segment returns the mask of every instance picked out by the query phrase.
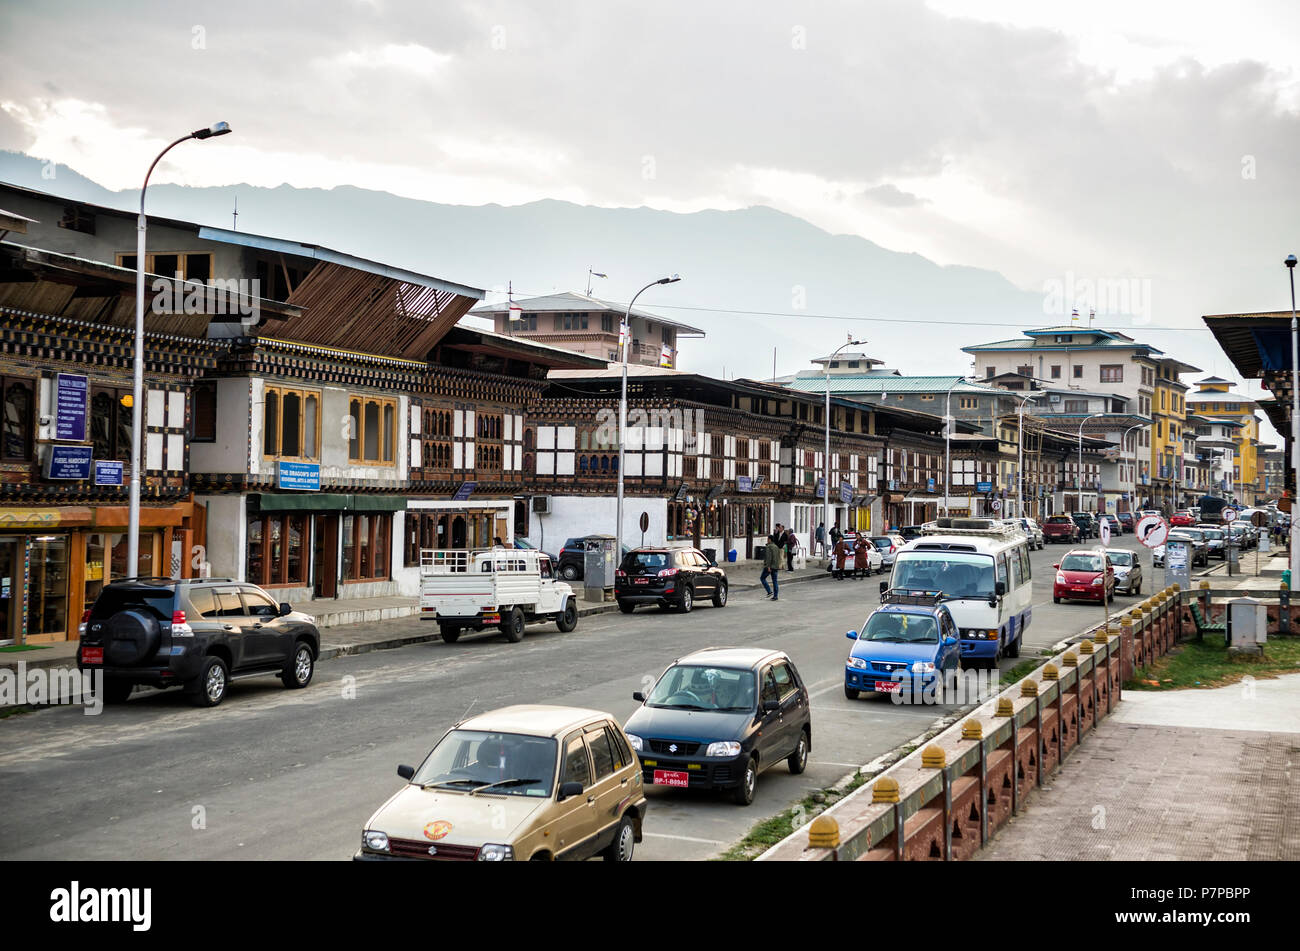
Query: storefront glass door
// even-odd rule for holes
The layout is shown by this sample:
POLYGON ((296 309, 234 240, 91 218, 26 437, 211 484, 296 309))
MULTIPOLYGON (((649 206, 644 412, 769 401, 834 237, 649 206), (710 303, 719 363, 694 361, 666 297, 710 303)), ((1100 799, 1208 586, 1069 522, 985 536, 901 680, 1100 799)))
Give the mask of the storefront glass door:
POLYGON ((0 538, 0 645, 16 643, 22 613, 23 579, 21 539, 9 538, 0 538))
POLYGON ((67 638, 67 611, 69 555, 69 537, 65 535, 41 535, 31 539, 31 578, 29 596, 28 638, 47 636, 62 640, 67 638))

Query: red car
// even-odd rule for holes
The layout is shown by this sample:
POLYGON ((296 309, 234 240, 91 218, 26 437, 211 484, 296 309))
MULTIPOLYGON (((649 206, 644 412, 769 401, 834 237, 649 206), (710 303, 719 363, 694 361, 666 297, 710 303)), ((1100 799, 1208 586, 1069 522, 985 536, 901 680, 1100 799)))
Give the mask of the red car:
POLYGON ((1094 551, 1086 550, 1075 550, 1068 553, 1059 564, 1053 566, 1057 571, 1053 588, 1053 601, 1059 604, 1063 600, 1085 600, 1110 603, 1113 599, 1115 588, 1115 576, 1113 567, 1109 558, 1094 551))
POLYGON ((1170 527, 1190 527, 1195 525, 1196 520, 1189 511, 1178 511, 1173 514, 1169 520, 1170 527))
POLYGON ((1042 523, 1042 529, 1045 542, 1073 544, 1081 540, 1079 527, 1069 515, 1053 515, 1047 517, 1042 523))

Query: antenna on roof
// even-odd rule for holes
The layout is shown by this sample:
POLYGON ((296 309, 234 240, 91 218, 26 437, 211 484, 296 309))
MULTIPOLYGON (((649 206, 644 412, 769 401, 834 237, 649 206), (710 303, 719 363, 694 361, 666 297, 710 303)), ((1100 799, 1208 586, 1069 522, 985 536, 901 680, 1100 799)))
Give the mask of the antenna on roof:
POLYGON ((234 208, 232 214, 232 230, 237 230, 237 220, 238 216, 237 203, 237 195, 234 196, 234 208))
POLYGON ((607 278, 607 274, 593 271, 589 265, 588 272, 588 279, 586 291, 586 296, 589 297, 593 294, 592 278, 597 277, 605 279, 607 278))
POLYGON ((1095 309, 1090 309, 1090 312, 1088 325, 1091 330, 1095 317, 1095 309))

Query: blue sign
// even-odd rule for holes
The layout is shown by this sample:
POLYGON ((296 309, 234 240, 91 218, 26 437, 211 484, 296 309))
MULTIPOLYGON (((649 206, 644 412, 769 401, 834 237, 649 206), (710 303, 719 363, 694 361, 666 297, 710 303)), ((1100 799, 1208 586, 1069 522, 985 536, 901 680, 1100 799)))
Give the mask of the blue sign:
POLYGON ((55 440, 85 441, 87 437, 87 409, 88 377, 69 374, 56 374, 56 401, 55 440))
POLYGON ((981 481, 976 483, 976 491, 980 493, 987 493, 992 491, 993 485, 991 481, 981 481))
POLYGON ((115 461, 95 461, 94 466, 94 484, 98 486, 121 486, 124 482, 124 463, 115 461))
POLYGON ((936 480, 933 478, 927 478, 927 492, 934 492, 936 485, 936 480))
POLYGON ((750 477, 737 475, 736 480, 737 492, 748 493, 752 492, 752 481, 750 477))
POLYGON ((476 482, 463 482, 454 494, 452 500, 455 501, 467 501, 475 489, 477 484, 476 482))
POLYGON ((823 498, 825 495, 825 482, 824 478, 819 478, 817 482, 817 486, 815 494, 815 498, 823 498))
POLYGON ((846 482, 841 482, 839 490, 840 498, 841 502, 847 504, 851 502, 853 495, 853 490, 851 485, 846 482))
POLYGON ((88 446, 65 446, 53 445, 47 462, 45 476, 50 479, 77 480, 86 480, 90 478, 93 459, 93 448, 88 446))
POLYGON ((277 462, 277 487, 283 489, 306 491, 320 491, 320 464, 308 463, 289 462, 281 460, 277 462))

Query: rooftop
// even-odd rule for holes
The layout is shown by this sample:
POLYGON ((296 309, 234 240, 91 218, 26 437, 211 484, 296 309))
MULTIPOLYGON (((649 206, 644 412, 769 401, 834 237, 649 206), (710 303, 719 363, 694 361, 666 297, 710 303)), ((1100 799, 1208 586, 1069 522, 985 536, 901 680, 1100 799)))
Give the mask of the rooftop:
MULTIPOLYGON (((606 301, 575 292, 563 292, 554 294, 478 306, 470 312, 470 316, 486 317, 506 314, 512 305, 527 313, 610 312, 621 316, 628 312, 626 304, 606 301)), ((705 332, 699 328, 666 318, 634 306, 631 310, 632 316, 672 327, 689 336, 704 336, 705 332)))
MULTIPOLYGON (((960 376, 903 376, 891 374, 843 374, 830 377, 829 386, 830 393, 859 394, 946 393, 951 385, 953 392, 970 394, 975 393, 998 396, 1007 396, 1009 391, 966 381, 960 376)), ((808 376, 801 375, 785 385, 792 389, 813 393, 825 393, 827 388, 826 378, 818 372, 808 376)))

